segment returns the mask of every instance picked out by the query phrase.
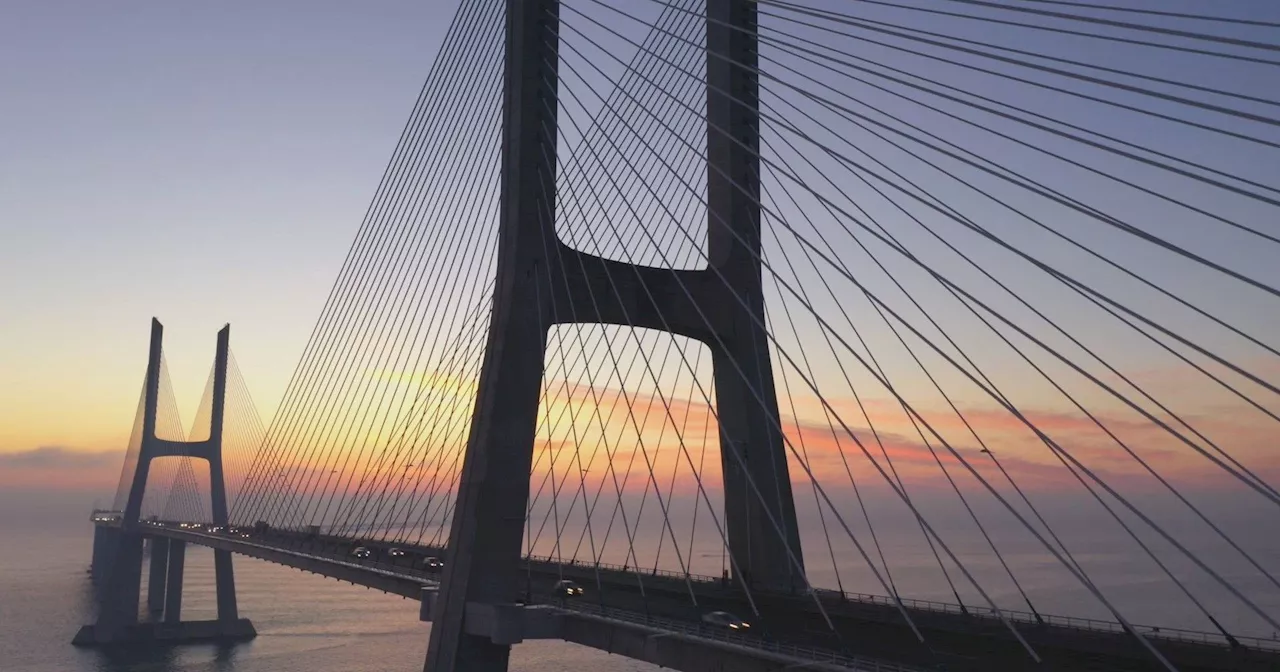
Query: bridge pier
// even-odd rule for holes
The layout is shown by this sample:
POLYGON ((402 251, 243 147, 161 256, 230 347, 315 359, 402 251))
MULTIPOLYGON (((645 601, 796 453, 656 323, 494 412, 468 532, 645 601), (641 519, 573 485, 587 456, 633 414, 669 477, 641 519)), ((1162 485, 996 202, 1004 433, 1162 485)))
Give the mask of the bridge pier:
POLYGON ((169 564, 169 556, 170 544, 168 539, 161 537, 151 537, 149 541, 150 551, 148 591, 148 613, 152 621, 157 620, 163 615, 167 590, 167 579, 169 564))
POLYGON ((100 591, 110 573, 119 541, 119 529, 103 525, 94 525, 93 550, 90 571, 91 580, 96 589, 100 591))
POLYGON ((169 545, 167 575, 163 612, 163 619, 165 623, 177 623, 181 621, 181 613, 186 542, 182 540, 169 540, 169 545))
POLYGON ((218 618, 211 621, 180 621, 182 581, 185 547, 172 545, 167 539, 148 534, 141 520, 141 508, 151 461, 161 457, 193 457, 207 460, 210 464, 212 517, 215 524, 225 526, 229 523, 221 450, 229 343, 229 325, 219 332, 215 360, 213 398, 209 439, 196 442, 178 442, 160 439, 155 435, 163 327, 153 318, 142 423, 142 440, 127 502, 116 529, 98 524, 98 530, 111 529, 103 535, 104 542, 95 542, 95 566, 104 562, 106 570, 101 576, 99 616, 94 624, 83 626, 72 641, 75 645, 93 646, 200 641, 235 641, 253 638, 257 634, 251 622, 238 616, 231 556, 227 551, 215 552, 218 618), (150 538, 152 551, 148 587, 148 622, 139 622, 139 615, 144 536, 150 538))
POLYGON ((751 0, 709 0, 707 6, 708 201, 708 267, 697 271, 655 268, 614 261, 576 250, 561 242, 555 230, 559 0, 507 0, 499 245, 491 321, 449 539, 446 563, 426 663, 427 672, 507 670, 509 644, 481 635, 466 619, 510 606, 521 592, 519 567, 548 331, 556 324, 597 323, 657 329, 701 340, 713 351, 723 461, 727 543, 738 583, 791 590, 804 585, 800 544, 764 324, 760 236, 757 81, 755 75, 755 5, 751 0))

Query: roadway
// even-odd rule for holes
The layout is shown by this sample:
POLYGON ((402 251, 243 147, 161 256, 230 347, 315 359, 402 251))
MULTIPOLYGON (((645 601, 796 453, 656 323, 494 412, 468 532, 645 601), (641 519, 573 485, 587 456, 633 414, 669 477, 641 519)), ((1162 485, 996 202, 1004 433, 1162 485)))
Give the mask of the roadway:
MULTIPOLYGON (((579 615, 640 625, 663 632, 772 651, 786 649, 799 659, 835 662, 856 669, 874 669, 878 660, 881 669, 1012 670, 1163 670, 1134 637, 1112 622, 1004 612, 1043 661, 1037 664, 1000 619, 990 614, 941 603, 904 600, 904 607, 925 639, 924 645, 917 640, 895 604, 887 598, 819 590, 809 595, 753 589, 750 594, 720 578, 662 572, 638 572, 610 565, 558 563, 544 558, 525 558, 526 591, 511 600, 554 605, 579 615), (715 610, 729 611, 750 621, 750 636, 702 623, 702 615, 715 610), (583 597, 563 601, 555 596, 554 585, 562 579, 572 580, 587 590, 583 597)), ((361 540, 274 529, 212 532, 180 528, 178 523, 151 523, 145 533, 221 548, 418 600, 424 586, 436 585, 440 572, 424 566, 427 557, 445 558, 445 549, 433 546, 361 540), (370 550, 369 558, 355 558, 351 552, 359 545, 370 550), (387 553, 394 546, 405 553, 397 558, 387 553)), ((1189 672, 1225 670, 1280 670, 1280 652, 1275 641, 1240 638, 1235 646, 1210 633, 1137 627, 1176 668, 1189 672)))

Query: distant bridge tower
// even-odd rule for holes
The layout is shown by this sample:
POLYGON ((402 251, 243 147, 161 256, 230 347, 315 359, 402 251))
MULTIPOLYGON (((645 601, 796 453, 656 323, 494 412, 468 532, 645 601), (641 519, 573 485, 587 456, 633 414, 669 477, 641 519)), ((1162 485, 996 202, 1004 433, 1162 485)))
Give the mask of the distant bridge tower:
POLYGON ((436 605, 426 667, 430 671, 506 669, 511 644, 522 640, 519 610, 511 603, 522 590, 519 568, 548 329, 559 323, 594 322, 665 330, 702 341, 713 351, 728 543, 737 581, 781 590, 802 585, 801 552, 764 323, 760 260, 759 121, 754 1, 706 0, 707 117, 708 269, 678 270, 637 266, 589 255, 560 244, 554 225, 559 0, 507 0, 504 108, 498 265, 491 324, 449 542, 449 556, 436 605))
POLYGON ((188 442, 172 441, 156 437, 163 326, 153 318, 146 380, 141 443, 126 506, 118 521, 96 521, 93 565, 101 580, 99 613, 96 624, 83 626, 72 642, 78 645, 98 645, 158 639, 173 642, 189 640, 232 640, 253 638, 256 633, 249 620, 238 617, 231 552, 214 549, 217 609, 218 617, 212 621, 181 621, 182 583, 185 555, 185 541, 152 536, 148 599, 151 622, 139 623, 140 595, 144 537, 150 536, 140 517, 151 461, 163 457, 190 457, 208 460, 213 524, 225 526, 229 522, 222 454, 222 442, 229 345, 229 324, 218 332, 210 430, 207 440, 188 442))

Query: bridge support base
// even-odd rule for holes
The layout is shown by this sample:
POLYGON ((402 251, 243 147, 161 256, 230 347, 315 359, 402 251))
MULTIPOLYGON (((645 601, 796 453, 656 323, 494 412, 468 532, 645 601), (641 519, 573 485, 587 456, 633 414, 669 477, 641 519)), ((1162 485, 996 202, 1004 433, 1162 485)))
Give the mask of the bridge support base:
POLYGON ((100 511, 94 511, 95 532, 92 576, 99 590, 99 612, 95 624, 82 627, 72 642, 81 646, 208 641, 232 642, 255 638, 256 632, 250 621, 239 617, 231 553, 223 548, 213 550, 218 619, 208 621, 181 621, 185 542, 150 533, 143 524, 141 512, 151 462, 157 458, 192 457, 209 461, 211 514, 214 525, 227 526, 229 519, 222 459, 222 441, 229 348, 229 325, 219 332, 215 357, 209 439, 195 442, 175 442, 156 437, 157 401, 159 394, 163 327, 153 319, 142 416, 141 441, 125 507, 118 517, 118 525, 106 525, 100 511), (150 548, 147 609, 149 622, 139 622, 144 537, 150 548))
POLYGON ((180 644, 198 642, 221 642, 225 643, 245 641, 256 638, 256 630, 249 619, 241 618, 227 621, 221 620, 138 623, 110 632, 100 632, 93 624, 82 626, 71 643, 77 646, 134 646, 164 644, 180 644))

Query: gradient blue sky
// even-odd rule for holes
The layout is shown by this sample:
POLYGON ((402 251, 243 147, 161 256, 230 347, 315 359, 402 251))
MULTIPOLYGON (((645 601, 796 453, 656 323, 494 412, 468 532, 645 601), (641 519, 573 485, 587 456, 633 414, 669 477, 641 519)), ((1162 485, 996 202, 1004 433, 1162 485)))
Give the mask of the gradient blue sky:
MULTIPOLYGON (((39 2, 7 8, 0 30, 0 279, 0 455, 56 445, 79 451, 120 449, 129 428, 146 354, 148 321, 154 314, 166 324, 166 352, 180 405, 191 415, 211 362, 214 332, 225 322, 233 323, 233 348, 261 408, 268 414, 280 398, 455 8, 452 0, 363 3, 283 1, 267 3, 39 2)), ((1162 232, 1181 236, 1272 282, 1279 278, 1263 246, 1242 245, 1240 236, 1205 236, 1133 201, 1107 205, 1162 232)), ((1115 116, 1088 120, 1109 131, 1150 136, 1216 166, 1237 165, 1254 177, 1280 160, 1269 149, 1245 153, 1222 143, 1199 143, 1115 116)), ((1214 306, 1260 334, 1280 318, 1246 299, 1214 306)), ((1215 84, 1233 90, 1260 92, 1258 69, 1214 62, 1215 84)), ((1213 302, 1221 286, 1188 275, 1169 278, 1193 296, 1213 302)), ((1280 19, 1280 5, 1264 0, 1240 0, 1237 14, 1280 19)), ((1228 213, 1265 228, 1264 209, 1250 207, 1228 213)), ((1132 263, 1159 271, 1160 260, 1133 254, 1132 263)), ((1197 2, 1145 3, 1153 7, 1194 10, 1197 2)), ((1177 78, 1179 60, 1171 58, 1156 70, 1177 78)), ((1006 233, 1026 226, 1005 220, 1006 233)))
POLYGON ((265 3, 77 2, 10 3, 0 14, 0 242, 0 452, 29 450, 37 445, 65 445, 79 449, 118 448, 127 433, 145 358, 148 319, 155 314, 166 323, 166 351, 182 406, 194 407, 211 361, 214 332, 225 322, 233 323, 233 348, 265 408, 274 406, 331 284, 455 8, 453 1, 319 2, 309 0, 265 3))

